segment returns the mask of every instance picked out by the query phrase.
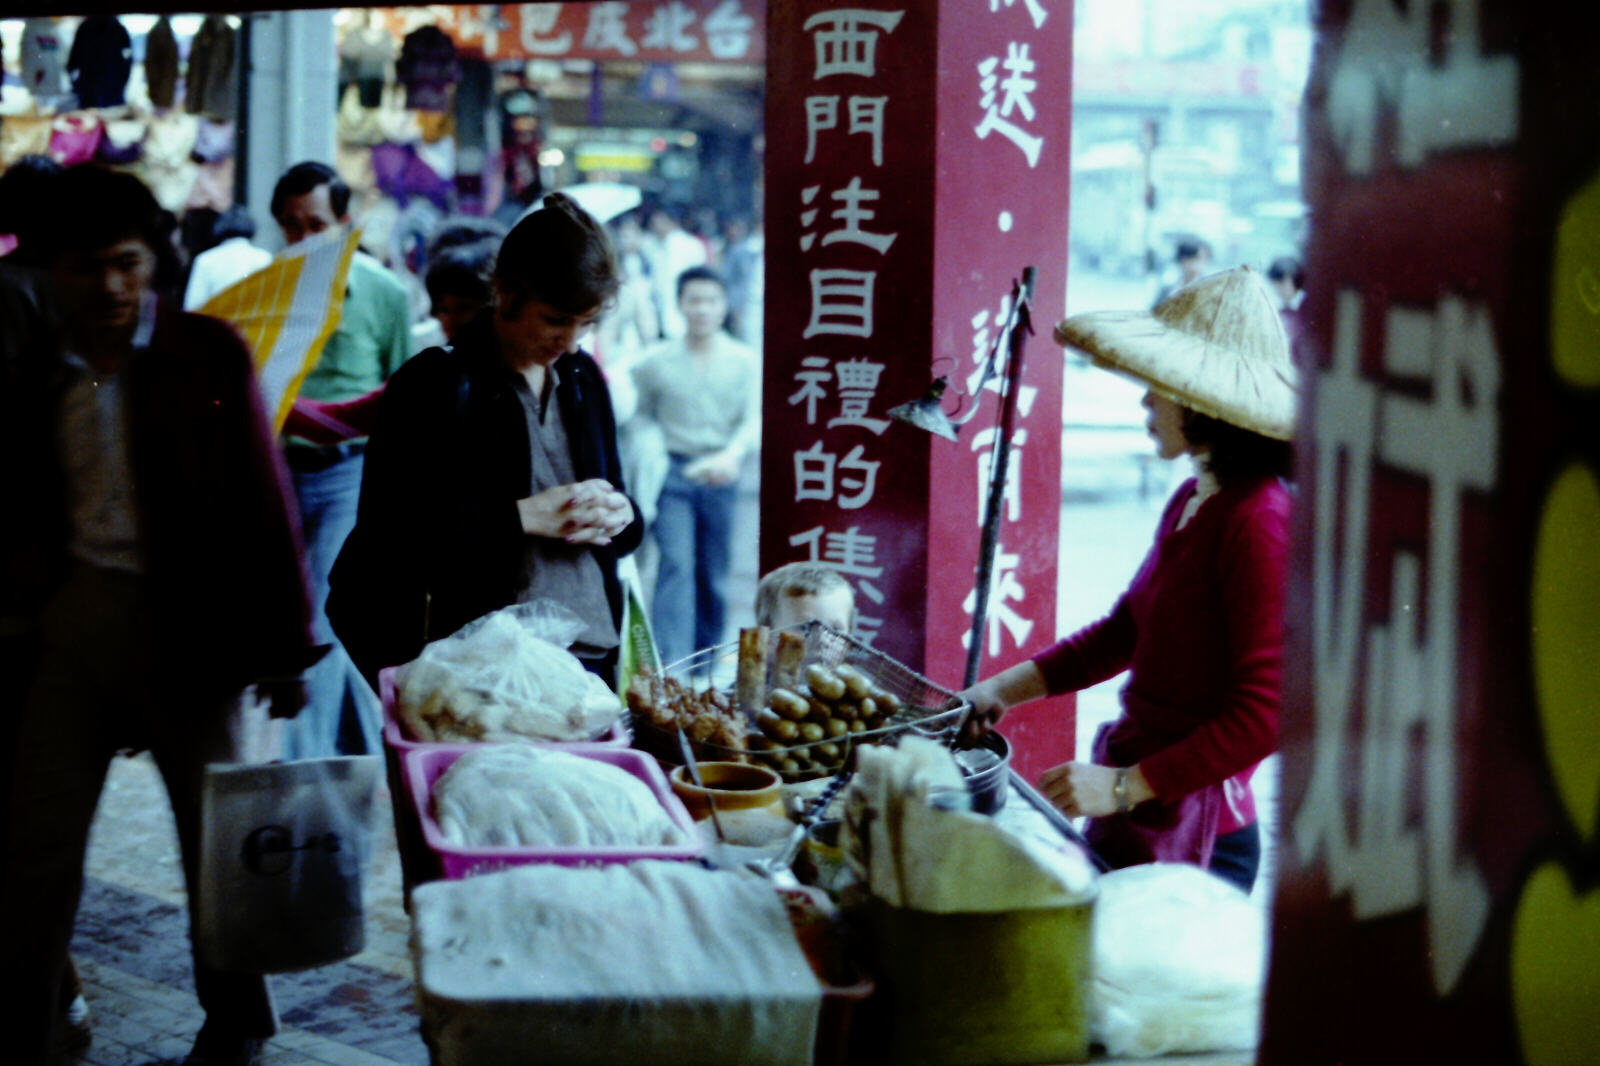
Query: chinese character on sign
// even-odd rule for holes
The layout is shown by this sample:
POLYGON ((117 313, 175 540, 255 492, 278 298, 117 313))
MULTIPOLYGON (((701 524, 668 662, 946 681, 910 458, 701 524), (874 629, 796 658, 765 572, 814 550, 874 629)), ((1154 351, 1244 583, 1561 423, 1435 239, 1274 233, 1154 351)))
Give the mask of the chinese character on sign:
POLYGON ((802 369, 793 376, 801 386, 788 400, 789 405, 806 404, 806 423, 813 426, 816 422, 816 410, 818 401, 826 398, 827 394, 824 386, 830 378, 827 359, 819 356, 807 356, 802 361, 802 369))
MULTIPOLYGON (((1047 17, 1047 13, 1037 0, 1023 0, 1023 1, 1036 29, 1042 27, 1047 17)), ((1016 0, 989 0, 989 8, 992 13, 999 11, 1002 5, 1007 8, 1015 6, 1016 0)))
MULTIPOLYGON (((1019 555, 997 549, 991 576, 985 628, 987 639, 987 654, 992 658, 1002 654, 1003 637, 1009 633, 1015 647, 1020 648, 1027 640, 1035 623, 1021 614, 1012 604, 1024 602, 1027 595, 1016 573, 1021 561, 1019 555)), ((963 603, 963 610, 970 616, 976 611, 977 589, 968 593, 963 603)), ((971 646, 971 631, 963 635, 963 647, 971 646)))
POLYGON ((589 10, 589 17, 582 44, 586 49, 615 51, 624 56, 634 56, 637 52, 637 45, 628 35, 625 20, 629 4, 616 0, 607 0, 592 5, 589 10))
POLYGON ((819 526, 790 536, 789 541, 791 547, 805 546, 808 550, 808 561, 825 563, 843 575, 854 578, 858 595, 856 625, 856 636, 865 643, 871 643, 882 624, 882 618, 863 614, 860 610, 862 598, 872 605, 881 606, 884 602, 884 593, 874 581, 882 575, 882 566, 877 564, 875 554, 877 537, 861 533, 859 527, 852 526, 841 532, 826 532, 819 526))
MULTIPOLYGON (((820 243, 824 246, 841 242, 861 243, 883 255, 893 243, 898 234, 869 233, 861 228, 861 224, 872 220, 877 212, 862 205, 879 199, 879 190, 862 188, 859 177, 854 177, 849 184, 832 192, 830 197, 844 205, 831 213, 831 217, 843 223, 841 227, 825 233, 820 243)), ((812 208, 802 212, 800 219, 802 227, 808 229, 815 223, 819 210, 812 208)), ((801 190, 801 198, 804 205, 813 204, 821 186, 810 186, 801 190)), ((801 251, 809 251, 815 242, 815 233, 803 233, 800 239, 801 251)))
POLYGON ((833 218, 842 222, 843 226, 824 235, 821 242, 824 246, 843 241, 866 245, 880 254, 886 253, 898 234, 879 234, 869 233, 861 229, 861 223, 873 220, 876 211, 861 206, 865 203, 878 200, 880 195, 877 190, 862 188, 860 178, 854 176, 848 185, 833 192, 831 198, 842 203, 842 207, 831 214, 833 218))
MULTIPOLYGON (((986 310, 978 312, 970 320, 974 331, 970 361, 972 368, 966 380, 966 391, 969 396, 975 396, 980 386, 999 395, 1002 389, 1006 365, 1011 353, 1003 337, 1001 350, 996 359, 995 370, 987 382, 983 383, 983 375, 993 339, 990 326, 1003 327, 1007 320, 1011 305, 1011 297, 1008 293, 1001 299, 999 307, 992 319, 986 310)), ((1023 384, 1019 388, 1017 400, 1018 414, 1025 419, 1029 414, 1038 392, 1035 386, 1023 384)))
POLYGON ((1032 121, 1036 114, 1030 96, 1038 84, 1031 76, 1035 68, 1034 61, 1029 57, 1028 44, 1008 43, 1008 55, 1003 62, 996 57, 989 57, 979 64, 981 98, 978 106, 986 108, 984 118, 974 130, 980 139, 987 139, 990 133, 998 133, 1022 150, 1030 167, 1036 166, 1044 143, 1043 138, 1029 133, 1010 119, 1016 113, 1025 121, 1032 121), (995 71, 1002 67, 1006 73, 1003 78, 995 71))
POLYGON ((681 52, 694 51, 698 46, 698 39, 686 31, 698 16, 678 0, 672 0, 669 3, 659 6, 648 16, 645 26, 645 34, 641 42, 645 48, 681 52))
POLYGON ((805 31, 815 31, 815 78, 819 79, 838 74, 851 74, 869 77, 875 76, 875 49, 879 33, 891 33, 903 18, 904 11, 887 12, 875 10, 846 8, 815 14, 802 25, 805 31))
POLYGON ((841 414, 828 422, 827 428, 831 429, 843 426, 857 426, 880 436, 890 424, 887 420, 868 417, 868 407, 876 392, 884 364, 861 358, 839 361, 834 367, 838 383, 841 414))
POLYGON ((795 503, 809 499, 834 502, 841 510, 859 509, 871 501, 875 491, 876 475, 881 462, 864 459, 864 448, 858 444, 842 458, 824 450, 819 440, 811 448, 794 453, 795 479, 795 503))
MULTIPOLYGON (((1022 511, 1021 478, 1022 447, 1027 443, 1028 432, 1025 428, 1016 430, 1012 437, 1002 498, 1006 513, 1005 520, 1011 522, 1020 521, 1022 511)), ((972 450, 978 453, 978 505, 975 512, 978 524, 982 526, 986 509, 995 447, 1000 439, 999 426, 987 428, 974 437, 972 450)))
POLYGON ((719 59, 739 59, 748 56, 754 19, 742 11, 737 0, 725 0, 705 18, 704 29, 707 46, 713 56, 719 59))
POLYGON ((1384 388, 1361 373, 1363 297, 1349 290, 1337 294, 1332 366, 1319 376, 1314 435, 1317 467, 1311 640, 1316 660, 1314 698, 1315 758, 1307 791, 1292 825, 1297 845, 1307 859, 1324 858, 1332 894, 1348 894, 1357 921, 1425 907, 1434 990, 1445 996, 1457 985, 1489 918, 1490 895, 1481 869, 1460 851, 1457 784, 1457 709, 1463 497, 1467 491, 1489 492, 1497 485, 1497 411, 1502 373, 1491 321, 1483 309, 1447 295, 1432 313, 1391 306, 1384 329, 1384 371, 1395 378, 1431 378, 1429 398, 1384 388), (1373 517, 1373 470, 1380 465, 1423 479, 1429 504, 1425 560, 1413 545, 1394 549, 1389 568, 1389 619, 1365 615, 1373 517), (1352 710, 1360 705, 1365 743, 1360 753, 1348 751, 1352 710), (1355 808, 1347 801, 1353 779, 1361 789, 1355 808), (1420 818, 1411 806, 1420 790, 1420 818))
POLYGON ((807 339, 819 334, 835 334, 870 338, 873 333, 873 295, 876 273, 839 269, 810 271, 812 298, 811 318, 802 336, 807 339))
MULTIPOLYGON (((519 41, 523 50, 531 55, 563 55, 571 50, 572 36, 570 32, 564 32, 556 36, 546 36, 556 31, 563 5, 559 3, 521 4, 519 41)), ((484 48, 486 54, 492 55, 493 51, 486 40, 484 48)))
MULTIPOLYGON (((866 134, 871 138, 873 166, 881 166, 885 112, 888 96, 861 96, 853 95, 848 98, 849 134, 866 134)), ((807 149, 804 161, 808 164, 814 161, 818 133, 837 129, 839 96, 811 96, 806 98, 807 132, 807 149)))

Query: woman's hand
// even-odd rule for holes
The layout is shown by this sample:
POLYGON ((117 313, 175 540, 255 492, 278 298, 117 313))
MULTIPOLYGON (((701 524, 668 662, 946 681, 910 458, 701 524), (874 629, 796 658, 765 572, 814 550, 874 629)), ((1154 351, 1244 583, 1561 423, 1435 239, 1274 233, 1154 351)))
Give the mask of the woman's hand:
MULTIPOLYGON (((1091 763, 1071 762, 1059 765, 1044 772, 1038 782, 1040 792, 1059 810, 1070 817, 1101 817, 1117 813, 1119 809, 1114 789, 1118 769, 1091 763)), ((1127 796, 1131 807, 1155 797, 1139 766, 1127 769, 1127 796)))
POLYGON ((1070 342, 1068 336, 1064 333, 1064 328, 1066 324, 1066 320, 1064 319, 1053 328, 1053 337, 1057 344, 1066 347, 1070 342))
POLYGON ((603 478, 553 487, 517 502, 523 530, 526 534, 564 540, 573 545, 606 545, 633 521, 632 503, 603 478))
POLYGON ((1031 660, 1025 660, 957 694, 957 698, 971 701, 973 709, 962 728, 962 741, 969 745, 977 742, 998 723, 1011 706, 1037 699, 1048 694, 1043 675, 1031 660))
POLYGON ((957 698, 966 700, 972 704, 972 710, 962 726, 962 741, 967 744, 975 744, 1001 720, 1009 706, 1001 693, 997 675, 978 683, 957 694, 957 698))

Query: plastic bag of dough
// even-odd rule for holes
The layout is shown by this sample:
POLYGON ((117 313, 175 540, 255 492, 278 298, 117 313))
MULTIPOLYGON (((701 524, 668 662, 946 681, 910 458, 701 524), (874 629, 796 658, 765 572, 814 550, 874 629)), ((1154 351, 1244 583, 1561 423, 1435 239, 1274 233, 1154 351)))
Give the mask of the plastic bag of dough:
POLYGON ((566 649, 584 631, 584 624, 570 609, 547 599, 499 609, 426 646, 418 657, 397 673, 396 715, 412 738, 424 741, 465 741, 526 739, 567 741, 595 739, 611 728, 624 711, 616 694, 566 649))
POLYGON ((434 784, 432 794, 435 816, 444 835, 451 844, 464 847, 503 846, 542 847, 627 847, 683 844, 687 838, 643 781, 615 765, 555 749, 515 744, 486 746, 461 755, 434 784))
POLYGON ((1090 1036, 1112 1056, 1147 1057, 1176 1052, 1247 1050, 1258 1044, 1266 943, 1265 916, 1242 892, 1193 864, 1162 863, 1129 867, 1102 875, 1093 932, 1090 1036))

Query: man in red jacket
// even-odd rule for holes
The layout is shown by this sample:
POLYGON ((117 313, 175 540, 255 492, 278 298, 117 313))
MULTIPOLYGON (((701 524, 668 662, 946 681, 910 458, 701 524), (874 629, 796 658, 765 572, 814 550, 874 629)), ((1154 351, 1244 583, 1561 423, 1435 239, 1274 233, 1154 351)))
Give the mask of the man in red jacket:
MULTIPOLYGON (((18 726, 17 766, 7 808, 12 852, 3 912, 16 918, 5 961, 10 1062, 51 1062, 59 1024, 54 1006, 81 889, 88 832, 111 759, 119 751, 149 749, 163 776, 175 816, 189 898, 197 897, 201 782, 207 761, 237 761, 243 691, 252 684, 276 717, 294 716, 305 699, 300 674, 316 659, 297 526, 245 344, 222 322, 169 309, 153 293, 171 255, 170 220, 137 178, 91 168, 74 168, 55 180, 50 274, 63 315, 60 343, 38 345, 9 366, 0 427, 10 457, 4 489, 11 511, 0 535, 7 614, 35 619, 40 649, 28 676, 7 683, 31 683, 18 726)), ((206 1019, 189 1064, 249 1063, 275 1028, 274 1010, 263 977, 217 972, 195 960, 195 980, 206 1019)))

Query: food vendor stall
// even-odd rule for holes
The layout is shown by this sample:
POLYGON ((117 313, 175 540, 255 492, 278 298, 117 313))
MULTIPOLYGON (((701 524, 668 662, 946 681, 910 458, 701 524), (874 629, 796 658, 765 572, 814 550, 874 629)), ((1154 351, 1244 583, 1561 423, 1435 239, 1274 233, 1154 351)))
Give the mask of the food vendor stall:
MULTIPOLYGON (((1098 891, 1094 858, 1068 822, 1008 768, 1002 744, 958 760, 950 751, 967 708, 950 693, 847 635, 815 622, 784 630, 755 629, 664 670, 647 664, 628 679, 626 709, 551 686, 561 713, 531 713, 502 687, 494 700, 461 679, 492 624, 385 676, 387 731, 404 789, 398 799, 426 856, 409 897, 424 1037, 437 1064, 507 1061, 508 1048, 540 1046, 542 1062, 601 1062, 648 1054, 653 1062, 1083 1062, 1090 1056, 1091 922, 1098 891)), ((515 671, 521 653, 550 673, 551 647, 508 653, 503 630, 495 677, 515 671)), ((529 708, 546 697, 521 690, 529 708)))

